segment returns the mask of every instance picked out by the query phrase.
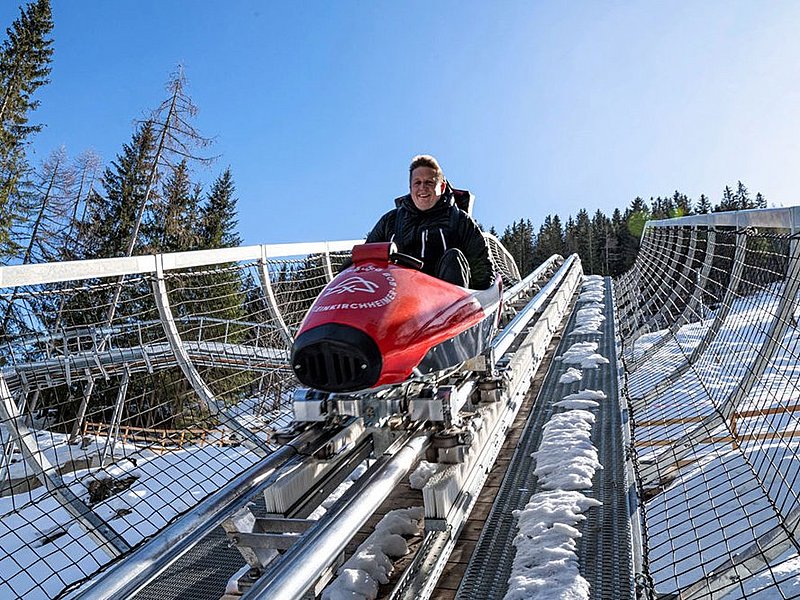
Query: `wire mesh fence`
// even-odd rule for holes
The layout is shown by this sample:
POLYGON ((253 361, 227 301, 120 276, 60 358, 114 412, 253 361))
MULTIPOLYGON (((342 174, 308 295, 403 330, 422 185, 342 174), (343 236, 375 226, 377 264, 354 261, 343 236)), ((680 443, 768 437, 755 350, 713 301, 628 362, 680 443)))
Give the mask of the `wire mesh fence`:
POLYGON ((644 232, 641 254, 632 269, 616 281, 624 391, 630 418, 631 452, 642 524, 642 591, 647 597, 714 598, 800 598, 800 539, 797 534, 800 514, 800 336, 797 325, 800 279, 800 241, 797 236, 798 209, 772 209, 669 220, 651 224, 644 232))

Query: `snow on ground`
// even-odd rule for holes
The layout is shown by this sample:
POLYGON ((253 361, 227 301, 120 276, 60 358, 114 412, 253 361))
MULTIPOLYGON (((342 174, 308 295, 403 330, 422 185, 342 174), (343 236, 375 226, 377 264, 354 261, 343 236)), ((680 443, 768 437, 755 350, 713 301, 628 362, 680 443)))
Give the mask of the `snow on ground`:
MULTIPOLYGON (((773 484, 772 497, 791 497, 791 484, 800 478, 800 467, 791 448, 775 443, 747 449, 744 454, 736 450, 715 450, 701 463, 695 465, 672 483, 670 487, 647 503, 651 573, 660 593, 670 593, 704 578, 710 567, 725 561, 731 548, 748 546, 759 536, 780 525, 775 518, 764 518, 774 512, 763 491, 753 478, 752 465, 760 465, 765 471, 775 464, 782 464, 786 470, 773 484)), ((781 584, 782 597, 794 597, 800 587, 800 563, 794 550, 773 562, 780 570, 793 572, 794 576, 781 584)), ((745 581, 745 594, 737 590, 725 596, 726 600, 750 598, 767 581, 763 576, 745 581)), ((778 594, 773 586, 771 596, 764 592, 762 598, 774 598, 778 594)))
MULTIPOLYGON (((671 387, 669 394, 671 398, 679 398, 684 394, 702 390, 702 395, 710 394, 713 399, 722 400, 740 381, 754 354, 763 343, 777 309, 778 299, 773 293, 764 292, 734 300, 731 312, 705 352, 700 356, 693 368, 671 387), (702 374, 704 383, 701 385, 697 378, 697 372, 702 374)), ((628 387, 631 397, 643 395, 690 356, 712 324, 713 318, 683 326, 674 339, 670 339, 656 354, 629 377, 628 387)))
POLYGON ((391 558, 400 558, 408 553, 406 537, 417 535, 423 530, 424 512, 423 506, 389 511, 376 526, 374 532, 360 545, 356 551, 337 571, 337 576, 323 592, 322 600, 374 600, 377 596, 379 584, 387 584, 394 567, 391 558))
MULTIPOLYGON (((777 346, 777 353, 745 401, 736 408, 741 411, 754 410, 755 416, 736 418, 736 430, 741 439, 752 433, 774 441, 743 442, 740 446, 706 444, 694 447, 691 457, 696 461, 680 470, 669 486, 646 503, 650 572, 659 594, 668 594, 706 578, 708 573, 729 559, 730 553, 752 547, 759 535, 782 527, 774 513, 777 507, 785 517, 797 503, 800 474, 796 438, 776 436, 776 432, 796 432, 798 415, 785 409, 798 401, 800 331, 790 326, 777 346)), ((636 416, 638 421, 652 420, 654 424, 636 428, 636 442, 675 439, 699 426, 696 421, 677 423, 680 418, 712 415, 739 386, 770 329, 778 304, 777 285, 763 292, 734 300, 730 314, 707 349, 685 375, 655 397, 636 416), (671 425, 658 424, 662 419, 671 419, 671 425)), ((629 378, 631 396, 646 392, 687 359, 711 325, 715 314, 711 311, 704 320, 682 326, 672 338, 667 330, 644 335, 636 342, 632 356, 637 357, 665 334, 671 338, 629 378)), ((791 548, 771 561, 771 567, 745 580, 723 597, 727 600, 800 596, 800 556, 791 548)), ((638 450, 639 462, 651 460, 664 449, 658 446, 638 450)), ((716 435, 730 434, 726 426, 717 426, 716 435)))
MULTIPOLYGON (((93 457, 101 456, 106 443, 106 438, 93 436, 73 445, 68 444, 69 435, 49 431, 30 429, 42 457, 54 466, 60 466, 72 461, 76 462, 85 461, 88 465, 93 457)), ((30 477, 35 474, 17 449, 6 462, 0 459, 0 481, 4 475, 8 479, 16 480, 30 477)), ((7 428, 6 424, 0 424, 0 447, 5 447, 10 438, 10 433, 7 428)))

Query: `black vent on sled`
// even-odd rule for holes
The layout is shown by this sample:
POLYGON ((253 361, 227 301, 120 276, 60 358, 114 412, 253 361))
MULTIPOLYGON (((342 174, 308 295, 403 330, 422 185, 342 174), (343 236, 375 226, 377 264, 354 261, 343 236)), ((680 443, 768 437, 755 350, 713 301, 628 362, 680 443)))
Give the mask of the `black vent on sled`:
POLYGON ((332 392, 350 392, 372 387, 378 380, 382 367, 382 361, 380 351, 372 338, 363 332, 350 326, 334 323, 330 323, 305 331, 296 339, 292 348, 291 364, 296 376, 303 384, 315 389, 332 392))

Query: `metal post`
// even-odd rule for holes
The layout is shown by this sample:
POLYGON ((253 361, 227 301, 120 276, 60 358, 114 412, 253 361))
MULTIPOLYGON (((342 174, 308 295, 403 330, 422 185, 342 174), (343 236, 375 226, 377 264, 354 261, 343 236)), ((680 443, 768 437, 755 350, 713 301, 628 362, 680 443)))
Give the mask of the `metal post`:
MULTIPOLYGON (((164 255, 156 255, 156 277, 153 283, 155 300, 165 333, 176 360, 179 366, 197 395, 215 415, 225 415, 226 408, 223 402, 218 400, 195 367, 184 345, 173 316, 169 302, 162 261, 164 255)), ((252 450, 260 456, 265 457, 269 452, 266 444, 251 431, 234 419, 230 418, 223 424, 234 431, 243 438, 243 442, 252 450)))
POLYGON ((122 416, 122 409, 127 393, 130 376, 129 369, 125 367, 121 383, 118 392, 114 410, 106 442, 102 453, 100 465, 105 466, 110 447, 112 458, 116 443, 116 439, 118 435, 120 423, 122 416))
POLYGON ((268 311, 278 326, 279 331, 288 347, 290 348, 293 343, 293 337, 281 314, 278 303, 273 290, 268 269, 268 263, 267 250, 266 246, 262 246, 262 254, 259 263, 259 273, 268 311))

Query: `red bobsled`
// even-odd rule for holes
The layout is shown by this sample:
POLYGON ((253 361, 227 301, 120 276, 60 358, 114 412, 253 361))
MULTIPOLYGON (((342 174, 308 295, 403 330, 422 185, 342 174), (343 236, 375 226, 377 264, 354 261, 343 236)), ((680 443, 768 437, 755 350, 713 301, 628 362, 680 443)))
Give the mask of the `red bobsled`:
POLYGON ((501 296, 501 283, 499 277, 491 288, 479 291, 466 289, 435 278, 417 270, 422 264, 415 258, 398 253, 392 243, 359 244, 352 249, 353 265, 344 270, 329 283, 313 304, 301 325, 292 348, 291 363, 296 376, 306 386, 328 392, 349 392, 402 382, 414 375, 423 375, 454 366, 481 353, 488 347, 497 325, 501 296))

